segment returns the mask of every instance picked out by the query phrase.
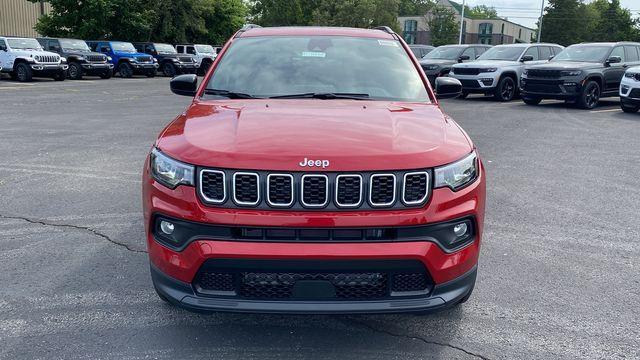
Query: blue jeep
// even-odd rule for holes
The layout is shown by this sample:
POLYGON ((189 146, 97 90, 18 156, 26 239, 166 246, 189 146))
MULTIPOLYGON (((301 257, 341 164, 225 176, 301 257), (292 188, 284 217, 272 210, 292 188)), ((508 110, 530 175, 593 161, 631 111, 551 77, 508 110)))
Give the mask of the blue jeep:
POLYGON ((129 78, 136 74, 145 75, 148 77, 154 77, 159 66, 156 60, 150 55, 138 52, 132 44, 128 42, 112 41, 87 41, 87 43, 93 51, 100 52, 112 58, 111 62, 114 64, 115 70, 121 77, 129 78))

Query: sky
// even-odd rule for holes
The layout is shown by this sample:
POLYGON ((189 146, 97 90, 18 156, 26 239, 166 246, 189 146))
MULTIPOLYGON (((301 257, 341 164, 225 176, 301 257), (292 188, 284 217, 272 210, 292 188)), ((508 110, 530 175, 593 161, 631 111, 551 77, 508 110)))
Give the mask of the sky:
MULTIPOLYGON (((540 14, 540 7, 542 3, 542 0, 467 0, 466 4, 470 6, 481 5, 493 6, 498 12, 499 16, 508 18, 509 20, 531 28, 535 28, 537 20, 540 14)), ((636 17, 640 17, 640 0, 621 0, 621 5, 631 10, 636 17)), ((462 0, 457 0, 458 3, 462 3, 462 0)), ((545 7, 548 2, 545 0, 545 7)))

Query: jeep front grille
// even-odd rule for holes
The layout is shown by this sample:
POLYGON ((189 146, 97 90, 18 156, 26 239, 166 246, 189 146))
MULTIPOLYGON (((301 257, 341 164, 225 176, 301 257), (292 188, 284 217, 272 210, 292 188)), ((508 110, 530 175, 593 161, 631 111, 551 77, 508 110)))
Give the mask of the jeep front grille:
POLYGON ((138 61, 143 62, 151 62, 153 61, 151 56, 138 56, 137 59, 138 61))
POLYGON ((219 170, 200 168, 198 172, 198 194, 202 202, 207 205, 229 208, 248 207, 271 209, 317 210, 321 209, 336 210, 406 208, 423 206, 428 200, 431 186, 431 172, 427 170, 419 171, 398 171, 382 173, 369 172, 347 173, 306 173, 298 172, 288 173, 261 171, 247 171, 219 170))
POLYGON ((92 62, 105 62, 107 61, 107 57, 103 55, 86 55, 85 58, 87 61, 92 62))
POLYGON ((36 60, 41 63, 57 63, 60 61, 60 57, 59 56, 49 55, 38 55, 37 57, 36 55, 36 60))
POLYGON ((179 61, 184 62, 190 63, 193 62, 193 58, 191 57, 179 57, 179 61))
POLYGON ((561 76, 561 70, 557 70, 535 69, 529 69, 527 72, 527 76, 529 77, 544 78, 560 78, 561 76))

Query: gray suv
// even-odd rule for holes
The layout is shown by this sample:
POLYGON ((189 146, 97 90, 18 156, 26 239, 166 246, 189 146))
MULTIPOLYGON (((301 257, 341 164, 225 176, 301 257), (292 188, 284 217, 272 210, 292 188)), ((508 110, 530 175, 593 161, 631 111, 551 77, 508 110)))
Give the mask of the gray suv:
POLYGON ((420 64, 428 78, 432 86, 434 86, 435 78, 447 75, 454 64, 472 61, 492 47, 489 45, 473 44, 471 45, 445 45, 436 48, 420 59, 420 64))
POLYGON ((463 86, 463 92, 462 97, 466 97, 470 93, 480 93, 493 96, 498 101, 511 101, 518 92, 520 78, 523 70, 526 65, 545 63, 554 56, 562 51, 563 47, 557 44, 537 43, 535 44, 519 44, 497 45, 480 56, 476 61, 462 64, 453 65, 450 76, 460 80, 463 86))

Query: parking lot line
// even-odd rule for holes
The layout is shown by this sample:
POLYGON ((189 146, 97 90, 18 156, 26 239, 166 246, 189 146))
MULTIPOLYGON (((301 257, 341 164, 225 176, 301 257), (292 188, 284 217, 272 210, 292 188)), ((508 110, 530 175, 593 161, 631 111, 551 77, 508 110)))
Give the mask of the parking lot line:
POLYGON ((590 113, 603 113, 607 112, 622 111, 618 108, 612 108, 614 109, 610 109, 594 110, 590 111, 590 113))

